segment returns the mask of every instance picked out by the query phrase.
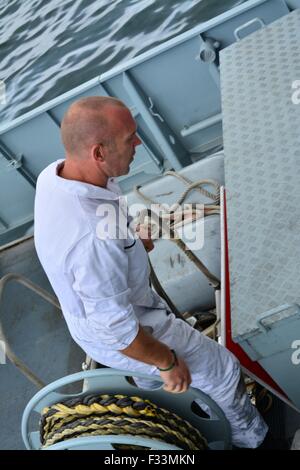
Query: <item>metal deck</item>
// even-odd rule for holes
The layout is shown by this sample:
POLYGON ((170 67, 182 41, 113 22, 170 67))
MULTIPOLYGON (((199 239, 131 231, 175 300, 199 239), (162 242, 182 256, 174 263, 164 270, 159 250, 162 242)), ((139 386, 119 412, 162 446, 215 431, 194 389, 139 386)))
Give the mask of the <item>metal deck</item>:
MULTIPOLYGON (((28 289, 13 281, 6 284, 1 304, 1 321, 4 332, 12 349, 25 364, 46 384, 72 372, 76 372, 81 369, 81 365, 85 359, 85 355, 72 339, 60 311, 28 289)), ((37 391, 37 387, 33 384, 7 359, 5 363, 0 364, 1 377, 0 384, 1 401, 0 406, 0 449, 24 449, 20 429, 21 418, 25 407, 29 400, 37 391)), ((0 278, 11 272, 21 274, 53 295, 52 289, 43 271, 36 254, 33 243, 33 238, 29 239, 10 248, 0 251, 0 278)))

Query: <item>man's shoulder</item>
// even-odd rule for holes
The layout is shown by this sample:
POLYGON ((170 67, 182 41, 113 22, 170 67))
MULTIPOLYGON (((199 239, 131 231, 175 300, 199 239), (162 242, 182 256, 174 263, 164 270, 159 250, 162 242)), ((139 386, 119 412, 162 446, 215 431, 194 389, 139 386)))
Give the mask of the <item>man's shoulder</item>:
POLYGON ((46 180, 53 179, 54 181, 56 174, 56 169, 59 164, 60 163, 64 161, 63 159, 60 159, 53 162, 48 165, 42 170, 38 176, 37 181, 38 183, 46 180))

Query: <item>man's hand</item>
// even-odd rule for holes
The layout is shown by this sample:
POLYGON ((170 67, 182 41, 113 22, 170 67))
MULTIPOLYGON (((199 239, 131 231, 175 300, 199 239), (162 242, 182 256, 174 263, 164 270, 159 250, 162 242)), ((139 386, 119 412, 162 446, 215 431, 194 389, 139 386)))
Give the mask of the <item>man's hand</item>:
POLYGON ((148 225, 138 224, 136 228, 136 232, 137 232, 147 252, 150 252, 153 248, 154 250, 154 244, 151 238, 151 229, 148 225))
POLYGON ((123 354, 131 358, 148 364, 153 365, 159 369, 165 369, 171 366, 173 367, 171 369, 166 371, 160 370, 160 375, 164 383, 164 390, 174 393, 181 393, 186 391, 191 383, 191 377, 189 369, 184 360, 177 357, 175 352, 167 345, 154 338, 152 335, 145 331, 140 324, 138 333, 136 337, 128 347, 120 351, 123 354))
POLYGON ((178 358, 178 364, 173 368, 169 371, 160 371, 160 375, 164 382, 163 390, 173 393, 182 393, 186 391, 191 383, 191 376, 188 368, 186 364, 183 359, 178 358))

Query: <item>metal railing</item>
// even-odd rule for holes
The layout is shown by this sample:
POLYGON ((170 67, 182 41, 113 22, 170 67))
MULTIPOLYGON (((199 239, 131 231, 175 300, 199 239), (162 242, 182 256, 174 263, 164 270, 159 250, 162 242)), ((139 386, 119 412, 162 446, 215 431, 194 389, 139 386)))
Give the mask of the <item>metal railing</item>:
MULTIPOLYGON (((60 310, 61 308, 57 298, 48 293, 47 291, 26 278, 24 276, 12 273, 8 273, 0 279, 0 306, 2 299, 4 289, 8 282, 15 281, 19 283, 35 293, 48 302, 60 310)), ((25 363, 19 359, 12 349, 4 333, 3 328, 1 321, 0 322, 0 339, 4 342, 5 346, 5 354, 9 359, 21 372, 24 375, 33 383, 39 388, 43 388, 46 384, 37 377, 25 363)))

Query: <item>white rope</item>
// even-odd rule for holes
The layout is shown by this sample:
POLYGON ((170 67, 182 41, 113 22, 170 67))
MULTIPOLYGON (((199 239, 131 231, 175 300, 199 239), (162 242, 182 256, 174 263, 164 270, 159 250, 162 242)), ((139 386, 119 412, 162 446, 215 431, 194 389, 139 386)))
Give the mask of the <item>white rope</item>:
MULTIPOLYGON (((186 246, 180 238, 176 229, 181 228, 184 224, 194 222, 199 219, 205 217, 215 214, 220 214, 220 186, 216 181, 209 179, 204 179, 193 182, 187 178, 173 171, 168 171, 164 175, 174 176, 188 186, 177 201, 171 208, 167 208, 166 205, 158 203, 147 196, 140 191, 140 186, 134 188, 136 194, 148 204, 156 205, 159 209, 159 217, 155 212, 155 217, 153 217, 153 212, 146 209, 140 212, 138 218, 138 224, 145 225, 148 233, 150 228, 151 238, 161 238, 166 233, 168 238, 176 244, 189 258, 206 277, 211 285, 218 289, 221 283, 192 252, 187 250, 186 246), (193 204, 185 204, 183 209, 181 206, 187 196, 192 190, 196 190, 208 198, 213 200, 215 204, 205 204, 201 209, 193 204), (215 195, 202 187, 204 184, 213 186, 216 191, 215 195), (173 238, 169 238, 171 233, 173 238)), ((201 333, 208 336, 216 340, 219 320, 218 317, 212 325, 201 333)))

